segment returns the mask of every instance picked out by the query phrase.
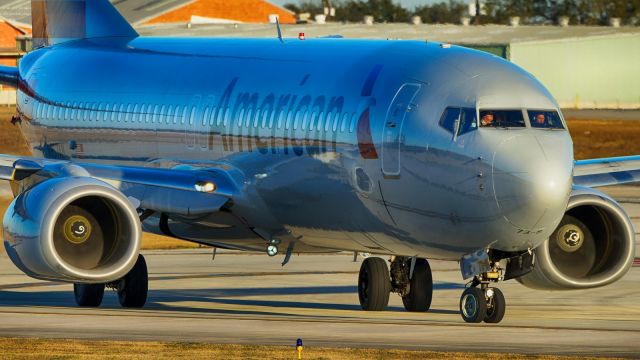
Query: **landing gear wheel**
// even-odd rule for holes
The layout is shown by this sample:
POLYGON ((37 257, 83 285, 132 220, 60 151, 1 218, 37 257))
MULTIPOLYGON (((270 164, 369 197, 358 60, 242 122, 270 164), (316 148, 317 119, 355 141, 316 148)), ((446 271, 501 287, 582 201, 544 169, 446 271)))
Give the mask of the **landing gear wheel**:
POLYGON ((465 322, 470 323, 480 323, 485 319, 487 312, 487 304, 484 292, 480 289, 476 287, 468 287, 463 293, 460 300, 460 313, 465 322))
POLYGON ((105 286, 104 284, 74 284, 74 292, 76 304, 81 307, 99 307, 101 304, 103 299, 105 286))
POLYGON ((412 312, 425 312, 429 310, 432 300, 433 286, 432 273, 428 261, 425 259, 417 259, 415 265, 413 275, 410 281, 409 292, 408 294, 402 297, 402 299, 405 309, 412 312))
POLYGON ((505 313, 506 307, 506 303, 505 298, 502 292, 497 288, 491 288, 486 291, 491 290, 493 294, 489 298, 487 310, 484 320, 484 322, 489 323, 499 323, 503 318, 505 313))
POLYGON ((364 260, 360 269, 358 281, 358 290, 359 300, 363 310, 370 311, 381 311, 385 309, 388 304, 391 288, 389 270, 385 260, 378 258, 372 257, 364 260))
POLYGON ((148 286, 148 275, 146 262, 143 256, 139 255, 137 262, 127 275, 123 278, 118 286, 118 296, 120 304, 124 307, 135 308, 143 307, 147 300, 148 286))

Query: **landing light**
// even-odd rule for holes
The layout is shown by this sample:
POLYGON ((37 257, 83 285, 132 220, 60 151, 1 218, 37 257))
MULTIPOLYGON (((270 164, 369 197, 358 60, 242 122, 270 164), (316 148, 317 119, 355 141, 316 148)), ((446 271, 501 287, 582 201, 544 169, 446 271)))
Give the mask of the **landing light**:
POLYGON ((211 193, 215 191, 216 189, 216 185, 212 182, 197 182, 195 186, 196 191, 200 192, 211 193))

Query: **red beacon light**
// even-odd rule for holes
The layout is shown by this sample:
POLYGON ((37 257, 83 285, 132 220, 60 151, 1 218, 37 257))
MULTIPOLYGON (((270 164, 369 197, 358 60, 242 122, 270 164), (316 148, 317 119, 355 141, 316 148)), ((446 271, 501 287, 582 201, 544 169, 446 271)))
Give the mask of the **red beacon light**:
POLYGON ((305 34, 306 33, 303 32, 299 33, 299 37, 298 35, 299 40, 305 40, 305 34))

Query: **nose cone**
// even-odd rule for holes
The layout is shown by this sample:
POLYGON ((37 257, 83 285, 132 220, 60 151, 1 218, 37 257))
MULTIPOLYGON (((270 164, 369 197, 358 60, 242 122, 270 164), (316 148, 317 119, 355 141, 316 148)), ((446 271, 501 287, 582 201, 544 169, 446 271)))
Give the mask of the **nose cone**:
POLYGON ((573 160, 571 141, 566 132, 549 132, 545 134, 524 133, 512 136, 501 142, 494 154, 493 163, 493 183, 495 198, 501 215, 517 229, 536 232, 555 227, 565 213, 571 189, 573 160))

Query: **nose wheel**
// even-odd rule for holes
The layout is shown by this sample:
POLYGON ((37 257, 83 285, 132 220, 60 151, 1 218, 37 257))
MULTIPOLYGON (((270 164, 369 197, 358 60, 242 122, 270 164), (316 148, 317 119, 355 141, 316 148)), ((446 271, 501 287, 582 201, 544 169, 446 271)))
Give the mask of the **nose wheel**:
POLYGON ((486 285, 481 287, 470 287, 465 289, 460 299, 460 313, 464 321, 468 323, 479 323, 484 321, 486 323, 498 323, 503 319, 506 308, 506 302, 503 293, 497 288, 491 288, 486 285))

